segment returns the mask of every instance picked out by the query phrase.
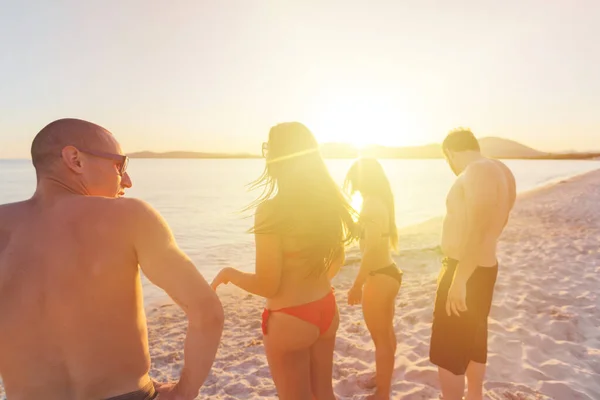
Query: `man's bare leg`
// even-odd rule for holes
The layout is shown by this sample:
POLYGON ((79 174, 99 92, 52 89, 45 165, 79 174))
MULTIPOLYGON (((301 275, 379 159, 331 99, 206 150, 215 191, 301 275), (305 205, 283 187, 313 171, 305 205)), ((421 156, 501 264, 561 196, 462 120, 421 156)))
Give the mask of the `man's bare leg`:
POLYGON ((483 400, 483 385, 484 377, 487 365, 471 361, 467 369, 466 373, 468 389, 466 400, 483 400))
POLYGON ((462 400, 464 392, 465 386, 465 375, 456 375, 449 371, 442 368, 438 368, 442 394, 444 400, 462 400))

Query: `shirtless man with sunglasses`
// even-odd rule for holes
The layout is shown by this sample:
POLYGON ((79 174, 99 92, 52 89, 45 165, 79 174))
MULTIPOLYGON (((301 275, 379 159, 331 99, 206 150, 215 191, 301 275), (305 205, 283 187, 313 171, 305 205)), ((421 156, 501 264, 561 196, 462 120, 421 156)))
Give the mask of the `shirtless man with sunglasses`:
POLYGON ((111 133, 99 126, 82 120, 64 119, 52 122, 41 130, 32 142, 31 154, 37 177, 37 187, 33 196, 26 201, 0 206, 0 376, 3 380, 8 399, 171 399, 194 399, 208 374, 215 357, 223 326, 223 312, 219 299, 186 255, 179 249, 167 224, 151 206, 137 199, 122 198, 124 191, 132 185, 127 169, 127 158, 111 133), (189 321, 185 345, 185 359, 180 380, 176 383, 156 383, 149 378, 150 359, 140 276, 140 269, 150 281, 165 290, 186 313, 189 321))

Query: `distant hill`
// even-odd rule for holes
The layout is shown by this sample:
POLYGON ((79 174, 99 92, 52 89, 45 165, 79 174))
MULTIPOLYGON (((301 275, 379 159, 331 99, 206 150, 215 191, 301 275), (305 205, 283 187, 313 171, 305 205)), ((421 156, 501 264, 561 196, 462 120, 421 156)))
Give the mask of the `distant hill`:
POLYGON ((487 137, 479 140, 480 146, 483 154, 489 157, 496 158, 535 158, 547 156, 550 154, 541 152, 532 148, 511 140, 494 137, 487 137))
MULTIPOLYGON (((484 155, 494 158, 539 158, 549 156, 549 154, 538 151, 534 149, 511 140, 493 137, 486 137, 479 140, 482 151, 484 155)), ((428 144, 430 145, 407 147, 368 146, 359 153, 364 156, 370 156, 380 158, 416 158, 420 159, 435 158, 442 158, 443 156, 441 148, 439 144, 428 144)), ((358 150, 346 144, 325 144, 322 148, 322 154, 328 158, 353 158, 359 155, 358 150)))
MULTIPOLYGON (((351 145, 343 143, 323 143, 321 147, 321 152, 325 158, 355 158, 361 155, 379 158, 420 159, 442 158, 443 155, 439 144, 431 144, 422 146, 402 147, 369 146, 360 151, 351 145)), ((479 139, 483 154, 489 157, 507 159, 588 159, 600 157, 600 153, 545 153, 511 140, 495 137, 487 137, 479 139)), ((187 158, 221 159, 234 158, 260 158, 260 156, 246 153, 238 154, 176 151, 160 153, 144 151, 129 154, 129 158, 174 158, 178 159, 187 158)))
POLYGON ((600 157, 600 153, 594 152, 577 152, 549 153, 541 152, 532 148, 511 140, 494 137, 486 137, 479 140, 483 154, 491 158, 516 159, 550 159, 554 160, 567 159, 596 159, 600 157))

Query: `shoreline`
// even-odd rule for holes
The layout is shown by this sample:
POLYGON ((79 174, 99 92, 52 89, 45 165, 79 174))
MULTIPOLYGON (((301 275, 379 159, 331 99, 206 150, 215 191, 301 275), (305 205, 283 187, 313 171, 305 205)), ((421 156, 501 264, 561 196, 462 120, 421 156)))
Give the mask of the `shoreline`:
MULTIPOLYGON (((424 219, 420 222, 416 222, 403 226, 398 226, 399 238, 399 252, 437 250, 439 247, 439 238, 441 231, 443 219, 443 214, 424 219)), ((520 198, 534 195, 540 191, 548 190, 565 182, 600 171, 600 164, 599 168, 594 170, 556 178, 543 183, 539 186, 519 192, 517 187, 517 202, 520 198)), ((163 306, 167 304, 175 304, 166 294, 162 293, 160 295, 145 299, 145 303, 144 307, 147 312, 163 306)), ((347 249, 345 266, 350 266, 361 261, 357 245, 353 244, 347 249)))
MULTIPOLYGON (((600 198, 600 170, 594 170, 520 194, 499 246, 500 271, 489 321, 489 340, 488 369, 485 386, 486 399, 553 400, 591 400, 600 398, 600 310, 596 309, 600 299, 596 293, 600 283, 600 254, 597 243, 600 239, 600 212, 594 209, 600 198)), ((440 395, 436 368, 428 361, 428 349, 436 282, 442 255, 435 245, 427 249, 405 249, 395 259, 404 272, 404 281, 396 302, 395 329, 398 340, 392 398, 409 400, 438 399, 440 395)), ((277 398, 265 358, 260 327, 260 314, 265 300, 227 286, 218 293, 223 303, 226 319, 222 342, 212 370, 198 398, 235 399, 277 398)), ((346 294, 358 269, 358 264, 347 263, 333 281, 340 314, 340 322, 334 356, 334 391, 339 399, 363 399, 373 391, 366 386, 374 372, 374 349, 359 307, 347 306, 346 294)), ((153 367, 151 374, 156 380, 177 379, 181 366, 185 318, 176 306, 166 304, 150 310, 148 316, 153 367)), ((401 239, 422 245, 439 237, 440 217, 401 231, 401 239)))

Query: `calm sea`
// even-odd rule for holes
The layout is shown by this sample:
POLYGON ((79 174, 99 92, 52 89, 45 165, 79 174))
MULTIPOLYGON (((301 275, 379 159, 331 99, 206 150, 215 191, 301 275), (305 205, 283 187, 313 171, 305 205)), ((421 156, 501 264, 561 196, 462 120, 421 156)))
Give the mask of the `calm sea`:
MULTIPOLYGON (((133 188, 127 192, 127 196, 139 197, 147 201, 159 210, 170 224, 181 247, 192 259, 207 279, 211 279, 221 267, 230 265, 252 271, 254 259, 253 237, 245 232, 251 226, 252 219, 239 212, 257 196, 258 192, 248 192, 246 185, 262 172, 264 161, 256 159, 244 160, 183 160, 133 159, 130 163, 129 172, 133 181, 133 188)), ((408 226, 443 214, 446 194, 452 184, 454 177, 444 160, 381 160, 391 182, 395 196, 398 226, 408 226)), ((509 160, 505 163, 510 167, 515 175, 519 192, 527 191, 550 182, 600 168, 600 161, 557 161, 509 160)), ((35 174, 29 160, 0 160, 0 204, 26 199, 32 194, 35 188, 35 174)), ((327 160, 331 175, 341 184, 352 160, 327 160)), ((162 293, 145 282, 145 296, 147 300, 161 297, 162 293)))

